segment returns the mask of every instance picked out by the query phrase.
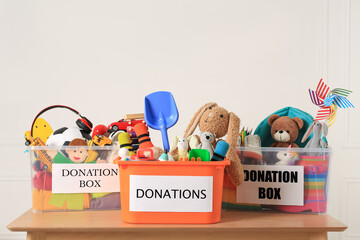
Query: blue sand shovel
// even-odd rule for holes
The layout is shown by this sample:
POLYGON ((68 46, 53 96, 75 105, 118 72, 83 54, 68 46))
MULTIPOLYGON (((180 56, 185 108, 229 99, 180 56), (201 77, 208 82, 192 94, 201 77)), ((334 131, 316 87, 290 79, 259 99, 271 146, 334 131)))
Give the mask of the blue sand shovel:
POLYGON ((169 150, 169 145, 167 133, 167 129, 175 125, 178 120, 179 115, 178 111, 173 95, 169 92, 164 91, 155 92, 150 94, 145 97, 145 112, 144 110, 145 120, 146 124, 153 129, 160 130, 162 135, 162 139, 164 147, 164 151, 167 153, 169 150))

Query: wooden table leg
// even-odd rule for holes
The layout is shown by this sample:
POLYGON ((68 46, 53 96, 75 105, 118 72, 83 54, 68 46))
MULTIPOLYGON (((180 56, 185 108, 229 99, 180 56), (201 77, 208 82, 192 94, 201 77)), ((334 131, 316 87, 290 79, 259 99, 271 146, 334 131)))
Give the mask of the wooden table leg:
POLYGON ((328 240, 328 236, 327 232, 312 232, 314 233, 310 233, 310 235, 309 239, 312 240, 328 240))
POLYGON ((45 240, 45 236, 46 236, 44 232, 27 232, 27 235, 26 240, 45 240))

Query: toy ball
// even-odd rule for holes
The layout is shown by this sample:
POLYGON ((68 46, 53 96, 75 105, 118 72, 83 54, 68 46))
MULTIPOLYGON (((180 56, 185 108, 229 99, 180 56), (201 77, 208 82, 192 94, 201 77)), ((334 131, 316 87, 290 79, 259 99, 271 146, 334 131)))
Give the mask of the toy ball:
POLYGON ((73 139, 77 138, 82 139, 86 141, 91 140, 91 136, 88 134, 83 130, 81 130, 77 127, 64 127, 57 130, 51 135, 50 136, 46 142, 47 147, 48 146, 67 146, 73 139))
POLYGON ((121 159, 125 159, 125 158, 129 157, 129 150, 126 148, 120 148, 119 153, 118 153, 121 158, 121 159))

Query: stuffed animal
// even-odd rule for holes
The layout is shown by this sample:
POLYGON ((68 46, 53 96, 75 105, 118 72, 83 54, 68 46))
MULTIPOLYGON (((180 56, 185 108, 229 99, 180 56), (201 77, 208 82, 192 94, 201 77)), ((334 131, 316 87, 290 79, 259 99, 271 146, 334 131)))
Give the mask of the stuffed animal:
POLYGON ((322 137, 326 137, 328 132, 328 125, 327 127, 326 123, 321 123, 317 121, 314 121, 307 130, 301 142, 305 142, 312 132, 313 134, 313 135, 304 148, 325 148, 327 147, 327 143, 322 139, 322 137))
POLYGON ((298 136, 299 130, 302 129, 303 125, 304 125, 303 120, 297 117, 291 118, 287 116, 284 116, 280 117, 279 115, 276 114, 272 115, 268 118, 268 123, 271 127, 271 135, 275 141, 270 147, 289 147, 289 146, 298 148, 298 146, 295 142, 298 136))
POLYGON ((189 156, 189 153, 190 149, 197 148, 197 147, 199 144, 197 137, 193 135, 192 135, 185 138, 178 136, 176 136, 173 140, 170 149, 170 154, 172 155, 173 159, 177 161, 178 160, 182 157, 185 158, 189 156))
POLYGON ((299 154, 296 152, 292 152, 291 150, 291 146, 289 146, 286 151, 281 151, 277 152, 276 157, 277 157, 279 161, 274 164, 279 165, 295 165, 295 161, 299 159, 298 158, 299 154))
POLYGON ((215 134, 216 138, 221 138, 227 135, 226 142, 230 145, 226 158, 232 163, 226 167, 229 176, 232 181, 235 185, 240 185, 244 180, 244 174, 242 165, 238 156, 236 153, 236 146, 240 129, 240 120, 234 113, 230 112, 214 103, 207 103, 198 110, 193 117, 190 122, 185 132, 184 137, 190 136, 195 130, 198 125, 201 132, 210 132, 215 134))
POLYGON ((189 144, 187 139, 182 137, 176 136, 174 142, 176 142, 176 146, 178 150, 178 158, 185 158, 189 156, 188 147, 189 149, 189 144))
POLYGON ((215 135, 213 133, 209 132, 203 132, 202 134, 201 132, 200 139, 201 143, 198 145, 198 149, 205 149, 209 151, 210 155, 210 159, 212 159, 214 151, 214 148, 212 144, 215 140, 215 135))

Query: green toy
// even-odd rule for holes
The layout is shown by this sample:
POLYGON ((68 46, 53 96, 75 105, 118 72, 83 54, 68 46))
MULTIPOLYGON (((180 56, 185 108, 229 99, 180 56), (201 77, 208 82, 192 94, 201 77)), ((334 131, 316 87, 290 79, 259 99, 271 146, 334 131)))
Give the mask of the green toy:
POLYGON ((190 149, 189 156, 189 160, 192 161, 197 161, 199 157, 201 161, 208 161, 212 160, 210 158, 210 154, 208 150, 204 149, 192 149, 191 151, 190 149), (194 158, 194 160, 191 159, 194 158))

